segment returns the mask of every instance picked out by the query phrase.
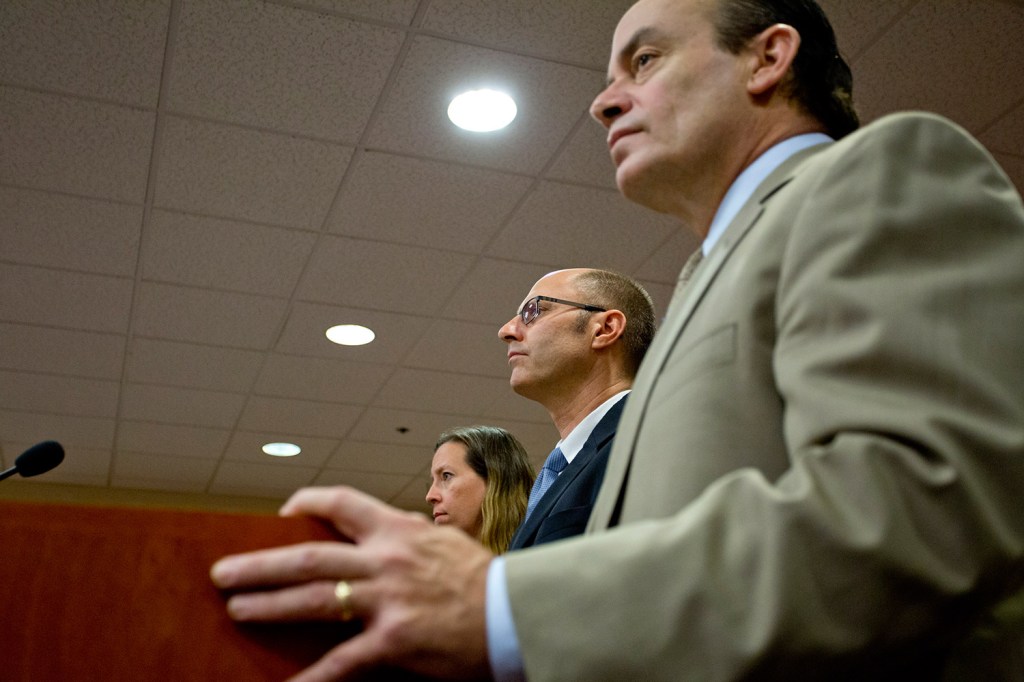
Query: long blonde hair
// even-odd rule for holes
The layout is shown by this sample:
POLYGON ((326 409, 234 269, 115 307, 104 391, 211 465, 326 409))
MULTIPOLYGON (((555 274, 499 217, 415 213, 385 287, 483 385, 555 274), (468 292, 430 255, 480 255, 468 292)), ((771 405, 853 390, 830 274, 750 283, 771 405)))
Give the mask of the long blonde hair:
POLYGON ((434 451, 446 442, 458 442, 466 446, 466 462, 487 484, 481 510, 482 522, 480 542, 496 555, 506 551, 516 530, 524 518, 528 499, 534 478, 534 471, 524 447, 511 433, 504 429, 492 426, 467 426, 454 428, 442 433, 435 445, 434 451))

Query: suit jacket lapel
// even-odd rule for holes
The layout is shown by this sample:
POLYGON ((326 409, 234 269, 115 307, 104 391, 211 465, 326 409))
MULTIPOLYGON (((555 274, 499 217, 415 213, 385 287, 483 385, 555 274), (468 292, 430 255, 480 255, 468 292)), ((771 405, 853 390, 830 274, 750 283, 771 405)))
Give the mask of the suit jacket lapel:
POLYGON ((761 183, 730 224, 707 256, 696 270, 683 290, 678 290, 670 303, 668 313, 642 364, 634 385, 634 397, 624 412, 599 496, 587 527, 587 533, 617 524, 618 510, 624 493, 639 427, 643 420, 652 388, 686 324, 703 298, 706 291, 736 246, 756 223, 770 197, 790 181, 801 161, 825 146, 819 145, 798 152, 782 163, 761 183))
POLYGON ((545 493, 526 522, 518 528, 509 548, 520 548, 522 542, 532 538, 536 533, 540 525, 548 516, 558 500, 564 492, 587 466, 597 452, 616 432, 616 428, 628 395, 611 407, 594 428, 581 450, 545 493))

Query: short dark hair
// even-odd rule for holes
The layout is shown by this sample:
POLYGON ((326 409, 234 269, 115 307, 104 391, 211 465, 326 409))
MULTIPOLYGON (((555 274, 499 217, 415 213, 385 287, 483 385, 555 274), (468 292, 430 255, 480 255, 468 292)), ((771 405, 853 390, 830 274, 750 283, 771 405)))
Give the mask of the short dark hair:
POLYGON ((718 0, 716 16, 713 21, 719 46, 736 55, 756 36, 770 26, 781 23, 793 27, 801 37, 800 47, 791 68, 791 78, 783 86, 783 92, 798 103, 808 113, 824 125, 829 135, 838 139, 857 129, 860 125, 858 116, 854 108, 852 74, 849 66, 839 52, 834 31, 826 15, 814 0, 718 0))
POLYGON ((627 369, 634 378, 638 368, 650 345, 656 330, 656 322, 652 298, 639 282, 622 274, 605 270, 586 270, 575 277, 572 284, 586 297, 586 302, 603 308, 620 310, 626 317, 626 326, 622 338, 629 364, 627 369))

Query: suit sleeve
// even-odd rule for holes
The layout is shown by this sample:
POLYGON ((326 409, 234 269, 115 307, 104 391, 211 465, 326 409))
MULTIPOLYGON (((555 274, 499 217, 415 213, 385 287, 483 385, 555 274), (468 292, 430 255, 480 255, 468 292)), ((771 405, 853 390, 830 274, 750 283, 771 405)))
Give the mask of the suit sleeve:
MULTIPOLYGON (((792 219, 771 297, 777 330, 771 365, 780 401, 789 469, 774 481, 749 467, 722 476, 670 518, 634 522, 596 535, 508 558, 510 600, 529 679, 831 679, 867 679, 875 674, 923 673, 921 661, 937 661, 998 602, 1020 588, 1024 576, 1024 215, 1018 194, 980 146, 956 128, 932 116, 904 117, 846 141, 781 202, 792 219)), ((637 453, 633 456, 701 457, 714 453, 637 453)))

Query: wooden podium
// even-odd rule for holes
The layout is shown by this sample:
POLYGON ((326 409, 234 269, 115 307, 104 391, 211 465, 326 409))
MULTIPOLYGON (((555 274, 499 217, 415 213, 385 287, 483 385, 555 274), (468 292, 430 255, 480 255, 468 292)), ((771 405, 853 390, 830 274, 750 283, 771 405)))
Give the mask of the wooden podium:
POLYGON ((313 662, 352 631, 342 624, 239 625, 227 618, 224 595, 213 586, 207 574, 212 563, 224 555, 273 546, 335 537, 327 527, 314 519, 285 519, 269 516, 0 502, 0 679, 10 682, 91 681, 120 681, 283 680, 313 662))

